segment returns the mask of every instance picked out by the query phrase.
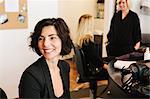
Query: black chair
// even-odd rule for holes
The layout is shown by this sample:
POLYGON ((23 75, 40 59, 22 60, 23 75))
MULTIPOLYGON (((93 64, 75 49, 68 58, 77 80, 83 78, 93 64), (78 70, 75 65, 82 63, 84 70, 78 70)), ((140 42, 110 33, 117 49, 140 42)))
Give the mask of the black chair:
POLYGON ((88 81, 85 79, 87 79, 85 73, 85 67, 86 63, 85 60, 84 53, 78 45, 77 44, 74 48, 75 56, 75 60, 77 68, 77 69, 79 76, 79 80, 76 82, 80 83, 88 81))
POLYGON ((102 52, 103 40, 103 35, 94 35, 94 43, 96 44, 97 50, 97 54, 101 56, 102 56, 102 52))
POLYGON ((88 75, 87 75, 89 71, 87 70, 88 68, 87 67, 86 60, 84 54, 84 53, 80 47, 76 45, 74 48, 75 56, 75 60, 77 68, 78 74, 79 74, 79 78, 77 82, 78 83, 80 83, 89 82, 90 86, 90 88, 92 95, 93 99, 96 99, 97 95, 97 81, 100 80, 105 80, 108 78, 102 77, 101 73, 102 75, 104 71, 99 71, 101 72, 100 76, 99 74, 90 76, 88 75))

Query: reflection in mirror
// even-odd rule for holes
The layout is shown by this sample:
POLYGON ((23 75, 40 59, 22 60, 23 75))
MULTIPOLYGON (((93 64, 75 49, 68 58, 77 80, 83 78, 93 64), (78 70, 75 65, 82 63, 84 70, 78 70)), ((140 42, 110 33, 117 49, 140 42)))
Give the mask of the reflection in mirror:
POLYGON ((96 18, 98 18, 103 19, 104 17, 104 0, 98 0, 97 3, 97 13, 96 18))

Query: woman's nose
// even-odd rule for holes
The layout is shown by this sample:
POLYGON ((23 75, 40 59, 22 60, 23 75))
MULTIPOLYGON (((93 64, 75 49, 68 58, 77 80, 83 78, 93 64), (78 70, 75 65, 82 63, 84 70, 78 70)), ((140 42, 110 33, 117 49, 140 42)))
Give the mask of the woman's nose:
POLYGON ((123 6, 125 4, 121 2, 120 5, 121 6, 123 6))
POLYGON ((50 43, 51 42, 47 39, 49 38, 45 38, 44 42, 43 43, 44 47, 47 47, 50 43))

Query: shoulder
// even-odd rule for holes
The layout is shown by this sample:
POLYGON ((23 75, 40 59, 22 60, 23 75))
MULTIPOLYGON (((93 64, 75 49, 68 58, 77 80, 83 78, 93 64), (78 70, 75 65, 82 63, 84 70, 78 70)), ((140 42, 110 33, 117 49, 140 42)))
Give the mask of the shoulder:
POLYGON ((43 71, 42 70, 42 66, 41 65, 43 61, 44 63, 44 59, 40 58, 28 67, 26 68, 22 75, 22 77, 29 77, 37 79, 42 79, 43 71))
POLYGON ((130 16, 131 16, 137 19, 138 18, 138 14, 135 12, 131 10, 129 10, 129 12, 130 16))
POLYGON ((27 68, 26 69, 25 71, 28 72, 39 72, 41 69, 41 64, 45 63, 44 62, 44 59, 42 58, 40 58, 32 64, 27 68))
POLYGON ((115 12, 112 18, 112 21, 118 20, 121 16, 122 12, 120 11, 116 12, 115 12))
POLYGON ((115 12, 114 15, 114 16, 118 16, 122 14, 122 11, 117 11, 119 12, 115 12))
POLYGON ((134 24, 140 23, 140 18, 139 20, 138 14, 133 11, 130 10, 129 15, 131 19, 134 24))
POLYGON ((0 89, 0 99, 7 99, 7 96, 5 92, 1 87, 0 89))
POLYGON ((131 10, 129 10, 129 13, 135 15, 137 15, 137 13, 131 10))

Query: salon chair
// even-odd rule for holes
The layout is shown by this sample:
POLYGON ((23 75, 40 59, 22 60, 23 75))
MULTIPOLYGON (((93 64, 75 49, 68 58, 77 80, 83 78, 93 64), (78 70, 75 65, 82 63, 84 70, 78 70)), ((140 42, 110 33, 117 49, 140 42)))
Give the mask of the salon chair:
POLYGON ((85 58, 84 53, 80 47, 76 45, 74 48, 75 56, 75 60, 77 68, 77 71, 79 75, 78 74, 78 78, 77 83, 82 83, 89 82, 90 90, 92 99, 96 99, 97 95, 97 81, 104 80, 108 79, 107 78, 107 76, 103 76, 104 72, 105 71, 99 71, 101 72, 95 75, 90 76, 88 75, 87 75, 89 71, 87 69, 86 59, 85 58))

